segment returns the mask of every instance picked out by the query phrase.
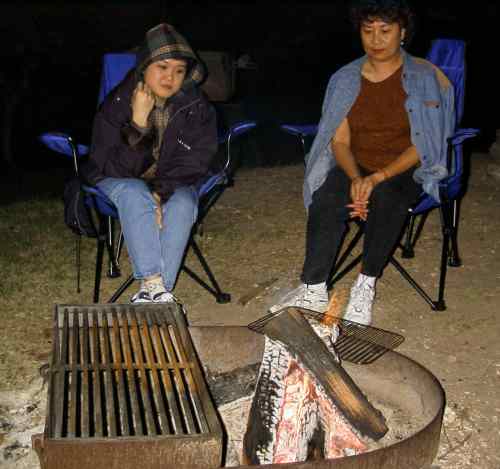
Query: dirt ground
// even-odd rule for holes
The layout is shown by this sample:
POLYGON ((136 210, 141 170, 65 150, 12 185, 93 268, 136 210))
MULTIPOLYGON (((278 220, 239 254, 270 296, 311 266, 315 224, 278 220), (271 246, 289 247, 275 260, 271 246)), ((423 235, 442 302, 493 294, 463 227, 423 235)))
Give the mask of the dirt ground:
MULTIPOLYGON (((500 469, 500 348, 498 344, 500 333, 498 305, 500 298, 499 238, 500 224, 500 182, 486 174, 489 155, 477 153, 471 156, 471 174, 466 195, 462 203, 459 243, 463 266, 449 269, 446 288, 447 311, 434 313, 390 265, 378 283, 373 325, 403 334, 406 339, 398 350, 428 368, 440 381, 446 392, 447 404, 439 452, 432 468, 437 469, 500 469)), ((239 170, 233 187, 228 189, 206 219, 199 241, 222 288, 231 294, 233 302, 223 305, 217 304, 212 297, 184 274, 180 277, 175 293, 183 303, 190 323, 198 325, 245 325, 265 314, 268 308, 286 291, 297 284, 303 258, 305 216, 301 195, 303 166, 292 166, 239 170)), ((4 391, 1 395, 3 411, 0 432, 1 465, 8 467, 37 467, 36 459, 30 450, 27 434, 43 427, 43 409, 29 427, 26 423, 27 407, 19 407, 19 398, 44 400, 46 388, 41 389, 37 368, 47 361, 49 346, 42 327, 38 340, 46 344, 47 352, 31 358, 32 371, 23 378, 29 386, 4 391), (12 443, 17 424, 18 446, 12 443), (17 400, 18 409, 11 408, 14 394, 17 400)), ((440 245, 439 214, 433 212, 428 221, 416 250, 416 258, 404 261, 410 272, 435 295, 439 269, 440 245)), ((90 281, 81 295, 70 292, 55 301, 64 303, 90 303, 90 281)), ((107 299, 120 280, 106 280, 102 293, 107 299)), ((349 288, 354 273, 339 282, 338 288, 349 288)), ((50 326, 51 305, 49 300, 46 307, 45 329, 50 326)), ((198 270, 194 257, 188 256, 188 264, 198 270)))

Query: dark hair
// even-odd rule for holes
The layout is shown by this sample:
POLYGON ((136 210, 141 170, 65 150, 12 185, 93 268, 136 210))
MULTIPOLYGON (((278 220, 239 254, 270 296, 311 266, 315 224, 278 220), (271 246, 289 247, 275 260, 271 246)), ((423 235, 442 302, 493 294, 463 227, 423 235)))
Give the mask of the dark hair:
POLYGON ((351 21, 355 29, 359 32, 361 26, 365 21, 369 21, 375 19, 380 19, 389 23, 396 22, 406 30, 405 39, 406 43, 410 42, 413 36, 415 23, 415 15, 407 1, 403 0, 354 0, 351 5, 350 10, 350 15, 351 21))

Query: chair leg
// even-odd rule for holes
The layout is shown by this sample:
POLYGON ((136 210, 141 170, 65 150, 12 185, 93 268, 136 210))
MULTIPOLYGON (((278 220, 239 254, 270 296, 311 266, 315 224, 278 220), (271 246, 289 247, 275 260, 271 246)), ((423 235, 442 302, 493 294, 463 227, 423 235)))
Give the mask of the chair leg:
POLYGON ((451 224, 451 231, 450 235, 451 239, 451 250, 448 261, 448 265, 451 267, 460 267, 462 264, 458 251, 458 243, 457 239, 458 227, 458 218, 459 208, 458 201, 455 199, 453 202, 452 212, 451 217, 452 217, 451 224))
POLYGON ((420 286, 407 271, 393 256, 388 260, 398 271, 403 277, 416 291, 429 305, 433 310, 436 310, 436 302, 432 300, 432 299, 420 286))
POLYGON ((133 274, 131 274, 119 287, 108 301, 108 303, 113 303, 117 301, 118 299, 125 291, 134 281, 135 280, 133 274))
POLYGON ((362 259, 362 255, 358 256, 345 267, 339 271, 359 241, 363 234, 363 230, 362 225, 358 225, 358 231, 343 252, 339 259, 336 261, 327 283, 327 288, 330 290, 333 286, 336 283, 340 280, 354 268, 362 259))
POLYGON ((346 275, 357 265, 361 262, 362 258, 362 255, 360 254, 343 269, 339 272, 335 274, 327 284, 327 288, 330 290, 333 286, 333 285, 339 281, 346 275))
POLYGON ((76 259, 77 279, 77 293, 81 292, 80 284, 81 274, 81 235, 77 234, 76 237, 75 243, 76 254, 76 259))
POLYGON ((119 267, 120 263, 121 252, 122 250, 124 239, 123 231, 124 230, 120 229, 120 233, 119 235, 117 244, 116 249, 115 262, 118 267, 119 267))
POLYGON ((415 257, 414 247, 412 242, 412 238, 414 229, 415 221, 415 216, 410 214, 410 218, 405 231, 405 240, 402 247, 401 257, 406 259, 415 257))
POLYGON ((436 310, 441 311, 447 308, 444 301, 444 293, 448 262, 450 240, 453 229, 452 212, 450 202, 443 202, 440 207, 440 214, 442 229, 442 234, 443 238, 442 245, 441 262, 439 283, 438 298, 436 302, 436 310))
POLYGON ((108 255, 109 262, 107 276, 110 278, 116 278, 121 276, 121 272, 116 261, 116 256, 114 238, 114 221, 111 217, 107 217, 107 229, 106 244, 108 255))
POLYGON ((191 239, 190 243, 198 259, 210 281, 212 285, 212 287, 205 282, 194 272, 190 269, 184 265, 182 268, 189 276, 214 296, 217 302, 222 304, 231 302, 231 298, 230 294, 222 292, 213 274, 200 249, 194 239, 191 239))
POLYGON ((98 304, 99 300, 100 284, 101 280, 103 259, 104 255, 104 249, 106 241, 105 235, 99 235, 97 238, 97 252, 96 261, 95 278, 94 291, 93 302, 98 304))

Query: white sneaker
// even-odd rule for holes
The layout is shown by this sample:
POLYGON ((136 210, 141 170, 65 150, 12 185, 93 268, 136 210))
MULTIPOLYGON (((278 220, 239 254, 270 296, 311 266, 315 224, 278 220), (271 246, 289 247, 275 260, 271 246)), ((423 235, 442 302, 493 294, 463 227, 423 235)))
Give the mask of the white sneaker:
POLYGON ((328 293, 325 282, 318 284, 301 284, 300 286, 286 294, 279 302, 271 307, 269 311, 273 313, 290 306, 294 306, 303 308, 323 313, 328 309, 328 301, 329 303, 328 293))
POLYGON ((360 274, 357 281, 351 289, 349 301, 345 312, 343 318, 344 319, 364 325, 370 325, 372 321, 372 308, 375 295, 375 278, 360 274))
POLYGON ((141 286, 138 292, 132 296, 131 300, 131 303, 151 303, 152 301, 150 294, 147 288, 145 287, 144 282, 141 281, 141 286))
POLYGON ((177 299, 176 298, 172 293, 165 290, 163 292, 159 292, 154 295, 152 301, 155 303, 177 303, 177 299))

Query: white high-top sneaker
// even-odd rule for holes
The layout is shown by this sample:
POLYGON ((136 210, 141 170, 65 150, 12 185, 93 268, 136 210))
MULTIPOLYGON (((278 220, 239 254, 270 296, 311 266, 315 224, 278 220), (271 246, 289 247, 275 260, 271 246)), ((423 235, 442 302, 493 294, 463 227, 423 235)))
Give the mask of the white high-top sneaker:
POLYGON ((370 277, 360 273, 355 283, 351 289, 349 301, 345 312, 343 318, 350 321, 356 322, 363 325, 370 325, 372 321, 372 308, 375 295, 375 287, 376 277, 370 277))

